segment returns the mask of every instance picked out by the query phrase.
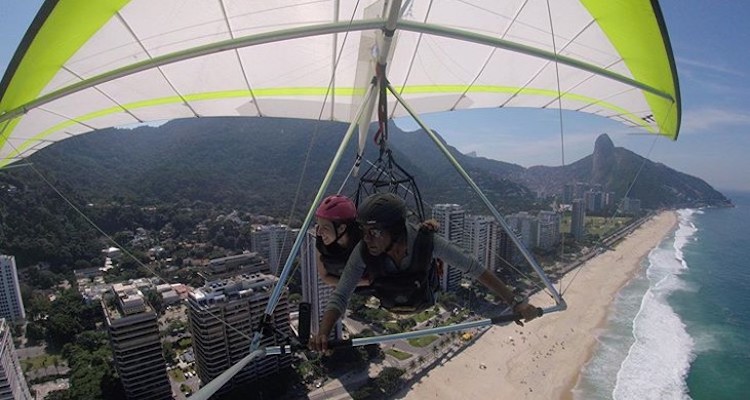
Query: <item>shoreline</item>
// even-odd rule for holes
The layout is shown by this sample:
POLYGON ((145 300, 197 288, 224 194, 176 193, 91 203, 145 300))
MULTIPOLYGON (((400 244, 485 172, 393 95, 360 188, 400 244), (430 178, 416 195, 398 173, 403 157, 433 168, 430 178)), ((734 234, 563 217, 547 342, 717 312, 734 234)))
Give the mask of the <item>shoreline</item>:
MULTIPOLYGON (((555 286, 562 286, 568 307, 565 311, 544 316, 522 327, 511 325, 492 327, 473 344, 439 367, 428 371, 405 392, 401 392, 397 397, 407 399, 440 398, 486 398, 488 393, 494 393, 496 398, 558 399, 573 400, 573 390, 579 381, 581 370, 591 358, 596 348, 598 334, 604 327, 611 309, 611 304, 619 292, 640 271, 642 260, 675 228, 678 221, 676 211, 664 211, 654 216, 618 243, 614 249, 598 255, 565 275, 555 286), (612 269, 613 264, 620 268, 612 269)), ((534 304, 546 306, 550 301, 547 293, 538 293, 531 297, 534 304)))

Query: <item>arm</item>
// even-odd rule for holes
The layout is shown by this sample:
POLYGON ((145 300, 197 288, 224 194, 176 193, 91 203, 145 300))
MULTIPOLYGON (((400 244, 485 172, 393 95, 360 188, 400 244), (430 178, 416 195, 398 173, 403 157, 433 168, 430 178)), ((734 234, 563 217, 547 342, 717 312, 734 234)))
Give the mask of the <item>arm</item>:
POLYGON ((336 322, 342 315, 335 309, 328 309, 323 316, 320 325, 320 329, 318 333, 310 338, 309 345, 310 349, 316 351, 327 351, 328 338, 332 329, 336 322))
MULTIPOLYGON (((483 273, 479 276, 477 280, 504 300, 509 305, 513 304, 513 300, 515 293, 501 280, 489 270, 485 269, 483 273)), ((513 311, 521 314, 526 322, 528 322, 539 316, 537 308, 528 302, 525 302, 514 305, 513 311)))
MULTIPOLYGON (((513 300, 515 293, 501 280, 491 271, 487 269, 473 257, 469 256, 466 252, 439 236, 434 236, 434 248, 433 255, 442 259, 448 264, 456 267, 462 270, 465 274, 478 281, 494 293, 500 297, 509 305, 513 304, 513 300)), ((527 302, 516 304, 513 311, 522 314, 526 322, 530 321, 538 316, 537 308, 527 302)))
POLYGON ((348 260, 341 277, 329 301, 326 312, 324 314, 320 326, 319 332, 311 337, 310 344, 310 349, 318 351, 326 351, 328 338, 333 327, 338 319, 345 314, 347 305, 351 296, 358 284, 365 269, 365 264, 361 257, 361 249, 359 243, 354 249, 348 260))

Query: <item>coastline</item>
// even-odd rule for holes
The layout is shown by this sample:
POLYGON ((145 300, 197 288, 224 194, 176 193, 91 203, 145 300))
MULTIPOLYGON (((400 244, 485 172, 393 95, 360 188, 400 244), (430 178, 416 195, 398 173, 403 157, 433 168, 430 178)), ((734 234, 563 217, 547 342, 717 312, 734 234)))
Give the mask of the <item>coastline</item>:
MULTIPOLYGON (((494 393, 496 398, 573 399, 572 391, 579 379, 581 370, 590 359, 598 343, 597 337, 606 322, 611 304, 619 292, 639 271, 642 261, 674 228, 678 222, 675 211, 664 211, 647 221, 609 251, 598 255, 564 276, 561 280, 568 309, 562 312, 547 315, 522 327, 511 325, 492 327, 473 344, 441 366, 431 370, 398 397, 408 399, 441 398, 487 398, 488 393, 494 393)), ((546 293, 537 293, 531 300, 536 304, 550 304, 546 293)))

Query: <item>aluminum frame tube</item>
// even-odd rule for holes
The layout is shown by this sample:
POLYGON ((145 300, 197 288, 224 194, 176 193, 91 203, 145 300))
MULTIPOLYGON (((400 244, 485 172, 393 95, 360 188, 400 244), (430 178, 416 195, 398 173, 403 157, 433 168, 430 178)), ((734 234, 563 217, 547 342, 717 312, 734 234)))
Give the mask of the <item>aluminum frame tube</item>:
POLYGON ((335 171, 352 136, 367 102, 367 100, 377 92, 374 85, 370 85, 365 95, 365 101, 362 102, 353 121, 350 125, 333 159, 302 225, 293 245, 290 253, 284 265, 282 272, 279 276, 279 280, 274 288, 264 313, 268 315, 272 313, 279 300, 281 294, 281 290, 286 282, 290 273, 294 257, 296 256, 312 220, 316 208, 322 199, 324 194, 328 187, 335 171))
POLYGON ((552 294, 558 306, 549 309, 545 309, 545 313, 555 311, 564 310, 566 306, 565 302, 549 280, 546 275, 529 252, 516 236, 512 234, 512 230, 502 216, 468 174, 448 150, 441 142, 434 133, 419 117, 411 107, 398 93, 389 83, 387 87, 400 103, 427 134, 463 178, 477 194, 506 232, 516 246, 542 280, 547 288, 552 294))

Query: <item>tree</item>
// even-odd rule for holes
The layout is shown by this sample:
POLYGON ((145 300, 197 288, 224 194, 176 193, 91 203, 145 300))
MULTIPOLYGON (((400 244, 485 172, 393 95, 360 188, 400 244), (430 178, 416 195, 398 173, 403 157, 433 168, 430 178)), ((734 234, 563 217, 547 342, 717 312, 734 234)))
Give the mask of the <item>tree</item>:
POLYGON ((385 367, 380 373, 376 379, 375 382, 378 388, 380 388, 384 393, 387 396, 396 392, 401 385, 402 381, 401 377, 405 371, 401 369, 392 367, 385 367))
POLYGON ((177 355, 173 347, 172 341, 166 340, 162 342, 163 355, 167 363, 171 365, 177 357, 177 355))
POLYGON ((148 302, 156 313, 161 314, 164 306, 163 303, 163 299, 160 293, 155 290, 146 290, 145 295, 148 302))

